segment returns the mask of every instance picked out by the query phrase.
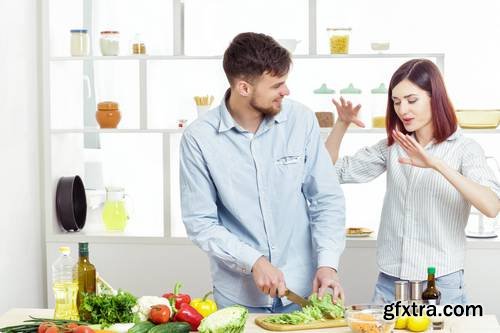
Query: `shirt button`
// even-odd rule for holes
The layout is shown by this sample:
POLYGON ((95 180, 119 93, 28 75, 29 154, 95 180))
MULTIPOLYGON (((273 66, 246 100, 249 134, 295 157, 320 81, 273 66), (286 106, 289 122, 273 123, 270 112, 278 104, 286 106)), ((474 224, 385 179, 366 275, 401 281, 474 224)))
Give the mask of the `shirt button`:
POLYGON ((271 245, 271 249, 274 250, 277 248, 273 245, 272 247, 271 245))

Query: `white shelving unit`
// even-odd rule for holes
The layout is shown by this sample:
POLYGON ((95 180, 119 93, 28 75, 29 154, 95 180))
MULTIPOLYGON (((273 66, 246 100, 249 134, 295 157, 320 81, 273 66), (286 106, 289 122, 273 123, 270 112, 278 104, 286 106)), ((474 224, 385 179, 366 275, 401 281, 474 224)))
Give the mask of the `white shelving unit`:
MULTIPOLYGON (((76 57, 50 53, 51 37, 49 19, 50 6, 57 2, 53 0, 42 0, 42 20, 42 69, 43 84, 41 91, 43 104, 42 115, 43 163, 44 222, 45 226, 46 240, 52 242, 76 242, 83 239, 94 242, 107 243, 133 243, 190 244, 178 231, 172 232, 174 223, 179 223, 178 200, 171 190, 175 185, 177 160, 173 160, 183 128, 168 128, 156 123, 151 114, 150 96, 152 89, 150 85, 150 67, 160 64, 183 63, 196 64, 201 61, 220 64, 223 56, 184 56, 183 2, 179 0, 172 0, 173 26, 173 36, 172 55, 138 55, 98 56, 95 49, 92 56, 76 57), (58 178, 73 173, 82 172, 85 152, 84 142, 87 137, 100 138, 106 137, 127 138, 150 138, 158 149, 157 154, 161 156, 161 183, 162 207, 157 209, 162 212, 162 221, 158 221, 158 231, 147 237, 137 234, 109 234, 101 232, 88 232, 84 229, 78 233, 67 233, 60 231, 54 209, 55 187, 58 178), (78 126, 69 121, 54 122, 59 117, 73 114, 73 118, 82 119, 89 116, 89 107, 83 98, 82 105, 77 107, 69 106, 66 115, 65 110, 56 112, 52 104, 55 98, 59 98, 56 89, 57 80, 71 80, 72 75, 87 75, 91 86, 95 88, 97 80, 92 70, 101 63, 110 64, 126 64, 134 68, 133 80, 136 84, 137 103, 131 107, 137 114, 135 120, 128 124, 128 128, 104 129, 89 126, 85 121, 78 126), (77 71, 73 74, 61 66, 69 66, 77 71), (55 75, 56 69, 61 72, 59 77, 55 75)), ((373 62, 417 58, 427 58, 433 60, 444 72, 444 53, 366 53, 339 55, 317 54, 316 39, 316 0, 309 0, 309 55, 293 55, 293 59, 300 63, 318 61, 325 61, 329 64, 365 60, 373 62)), ((82 0, 82 24, 88 26, 92 16, 92 0, 82 0)), ((363 129, 351 128, 348 133, 382 135, 385 129, 363 129)), ((84 88, 80 92, 81 78, 76 78, 76 96, 85 94, 84 88)), ((476 133, 500 133, 498 130, 477 130, 476 133)), ((180 89, 169 96, 176 98, 184 93, 180 89)), ((331 129, 321 129, 322 134, 325 138, 331 129)), ((148 170, 134 170, 138 173, 148 174, 148 170)), ((111 82, 116 78, 112 76, 105 79, 111 82)), ((142 198, 150 193, 137 193, 142 198)), ((137 149, 130 154, 138 153, 141 149, 137 149)), ((66 105, 63 100, 57 105, 66 105)))

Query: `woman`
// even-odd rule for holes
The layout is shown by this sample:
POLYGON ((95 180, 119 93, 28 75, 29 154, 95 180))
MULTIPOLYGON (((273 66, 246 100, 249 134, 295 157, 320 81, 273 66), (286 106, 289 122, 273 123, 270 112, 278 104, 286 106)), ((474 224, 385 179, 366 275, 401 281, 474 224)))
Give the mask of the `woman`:
POLYGON ((462 135, 457 129, 457 122, 453 107, 448 97, 442 77, 436 65, 429 60, 415 59, 405 63, 393 74, 389 88, 386 118, 387 138, 370 147, 362 149, 355 154, 338 160, 339 149, 342 138, 351 122, 364 127, 357 114, 361 106, 353 107, 351 103, 340 98, 340 102, 333 100, 339 114, 339 118, 327 140, 326 144, 341 183, 361 183, 369 181, 387 171, 387 184, 378 237, 377 260, 380 271, 373 298, 375 303, 386 303, 394 300, 394 280, 426 280, 428 266, 436 266, 437 286, 442 293, 441 304, 462 304, 466 302, 463 279, 466 240, 464 231, 472 205, 487 217, 496 217, 500 208, 500 186, 486 162, 484 152, 476 142, 462 135))

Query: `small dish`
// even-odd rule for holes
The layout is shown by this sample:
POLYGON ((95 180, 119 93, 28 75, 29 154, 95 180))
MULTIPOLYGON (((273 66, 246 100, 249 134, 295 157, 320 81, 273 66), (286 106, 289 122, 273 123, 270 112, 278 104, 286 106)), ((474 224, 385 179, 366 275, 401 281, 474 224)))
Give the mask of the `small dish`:
POLYGON ((295 52, 297 45, 301 42, 300 40, 292 39, 278 39, 277 41, 280 45, 286 49, 292 54, 295 52))
POLYGON ((365 304, 361 305, 352 305, 345 310, 345 317, 349 327, 354 333, 364 333, 368 332, 373 333, 390 333, 394 329, 395 323, 395 318, 389 320, 384 318, 385 312, 384 305, 376 305, 365 304))
POLYGON ((374 51, 384 51, 389 50, 390 46, 390 43, 388 42, 372 42, 371 45, 371 49, 374 51))
POLYGON ((369 237, 374 231, 368 228, 360 227, 351 227, 346 229, 346 236, 349 237, 369 237))

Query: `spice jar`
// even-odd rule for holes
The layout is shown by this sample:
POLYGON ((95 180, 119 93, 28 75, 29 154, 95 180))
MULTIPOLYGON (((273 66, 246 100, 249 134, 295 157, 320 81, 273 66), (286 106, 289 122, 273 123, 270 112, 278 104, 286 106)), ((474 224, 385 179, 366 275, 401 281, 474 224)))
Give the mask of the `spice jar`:
POLYGON ((98 109, 96 113, 96 119, 98 123, 101 128, 116 128, 121 119, 121 114, 119 110, 119 104, 115 102, 109 101, 106 101, 98 103, 98 109))
POLYGON ((71 56, 87 56, 89 52, 88 44, 89 46, 88 29, 70 29, 71 36, 70 45, 70 50, 71 56))
POLYGON ((117 31, 103 31, 99 34, 101 35, 100 40, 100 46, 101 52, 103 56, 117 56, 119 53, 119 32, 117 31))
POLYGON ((386 111, 387 105, 388 91, 383 82, 379 86, 371 90, 371 94, 372 126, 374 128, 385 128, 386 122, 386 111))
POLYGON ((330 43, 330 54, 345 54, 349 53, 349 41, 352 28, 326 28, 330 33, 329 41, 330 43))

